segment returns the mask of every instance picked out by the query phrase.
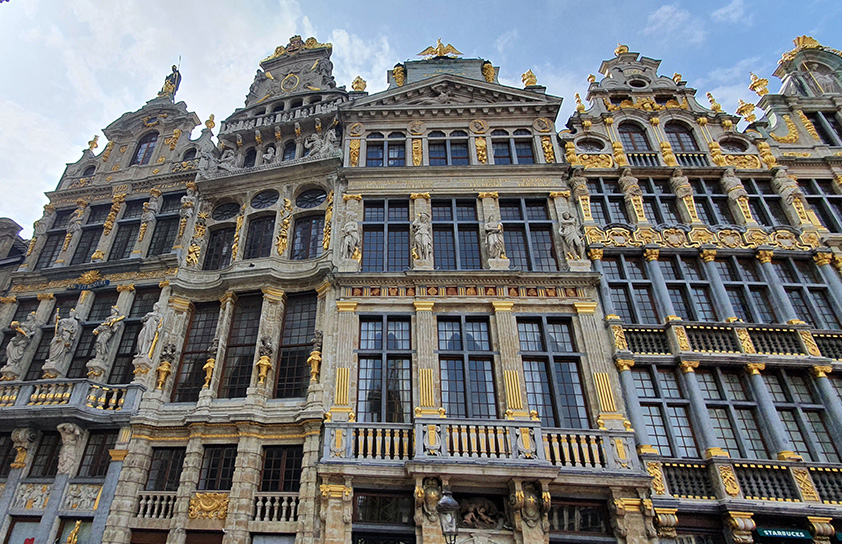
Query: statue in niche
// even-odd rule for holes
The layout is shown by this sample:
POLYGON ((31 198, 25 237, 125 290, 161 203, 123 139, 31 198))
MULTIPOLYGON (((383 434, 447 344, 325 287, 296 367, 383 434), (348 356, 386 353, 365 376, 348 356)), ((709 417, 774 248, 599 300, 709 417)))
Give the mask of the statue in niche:
POLYGON ((342 228, 343 239, 341 249, 341 256, 346 259, 356 259, 360 251, 360 243, 361 239, 359 229, 359 225, 355 215, 349 215, 349 219, 342 228))
POLYGON ((166 76, 162 89, 158 94, 159 97, 170 97, 173 99, 180 85, 182 77, 177 65, 172 65, 172 72, 166 76))
POLYGON ((585 246, 580 231, 579 221, 569 212, 564 212, 559 221, 561 225, 560 232, 562 239, 562 248, 564 253, 568 259, 582 259, 585 253, 585 246))
POLYGON ((141 223, 148 223, 155 220, 156 215, 156 211, 150 199, 150 202, 143 203, 143 210, 141 216, 141 223))
POLYGON ((429 260, 432 256, 432 247, 433 247, 431 226, 429 213, 424 212, 420 212, 412 225, 413 233, 413 241, 412 253, 415 259, 422 260, 429 260))
POLYGON ((817 94, 834 93, 838 93, 842 92, 839 82, 833 72, 825 66, 815 62, 807 64, 808 74, 808 81, 817 94))
POLYGON ((275 147, 270 145, 266 148, 264 153, 262 154, 263 164, 269 164, 274 163, 276 154, 275 147))
POLYGON ((69 474, 73 469, 78 459, 80 446, 82 442, 82 431, 80 427, 71 423, 61 423, 57 427, 62 439, 62 446, 59 454, 58 463, 58 473, 63 474, 69 474))
POLYGON ((460 527, 482 529, 497 529, 502 528, 504 520, 503 514, 491 500, 484 497, 472 497, 461 502, 460 509, 460 527))
POLYGON ((70 351, 81 327, 75 308, 69 311, 69 316, 65 318, 61 318, 57 309, 55 316, 55 332, 54 337, 50 344, 48 360, 45 363, 45 367, 49 366, 53 367, 62 365, 70 351))
POLYGON ((31 342, 32 336, 38 328, 35 312, 30 312, 22 324, 17 321, 12 321, 9 327, 16 335, 10 340, 6 347, 6 352, 7 358, 6 365, 3 370, 5 376, 7 369, 17 375, 17 368, 24 354, 24 352, 31 342))
POLYGON ((693 196, 693 189, 689 182, 688 177, 683 174, 683 170, 679 167, 674 170, 672 177, 670 179, 670 183, 673 191, 680 200, 688 197, 693 196))
POLYGON ((742 198, 748 198, 748 194, 743 185, 739 177, 736 176, 735 169, 733 166, 728 166, 722 176, 721 183, 724 190, 730 199, 734 200, 738 200, 742 198))
POLYGON ((496 259, 502 259, 506 258, 503 234, 503 224, 497 220, 495 215, 491 214, 484 227, 486 242, 489 258, 496 259))
POLYGON ((155 341, 158 337, 163 317, 161 310, 161 302, 157 302, 153 304, 153 309, 142 318, 143 327, 137 337, 137 352, 136 357, 150 357, 150 353, 154 347, 155 341))
POLYGON ((93 333, 96 337, 95 346, 95 360, 102 361, 106 360, 110 342, 114 336, 122 330, 124 326, 125 315, 120 315, 120 311, 118 306, 112 306, 110 316, 102 323, 94 329, 93 333))
POLYGON ((188 220, 192 218, 197 202, 197 192, 195 182, 188 182, 186 185, 186 194, 181 199, 181 204, 180 217, 188 220))
POLYGON ((66 229, 66 234, 73 236, 82 230, 82 222, 84 213, 84 209, 80 207, 72 212, 67 224, 66 229))

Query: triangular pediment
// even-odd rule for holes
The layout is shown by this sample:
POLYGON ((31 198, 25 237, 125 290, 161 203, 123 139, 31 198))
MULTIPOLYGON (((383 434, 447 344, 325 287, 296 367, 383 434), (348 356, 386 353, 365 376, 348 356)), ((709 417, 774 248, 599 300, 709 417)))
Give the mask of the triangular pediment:
POLYGON ((420 82, 389 90, 356 100, 341 109, 349 112, 375 109, 424 108, 459 107, 459 106, 480 107, 511 105, 544 106, 551 105, 560 106, 562 98, 531 91, 514 88, 492 83, 486 83, 449 74, 443 74, 420 82))

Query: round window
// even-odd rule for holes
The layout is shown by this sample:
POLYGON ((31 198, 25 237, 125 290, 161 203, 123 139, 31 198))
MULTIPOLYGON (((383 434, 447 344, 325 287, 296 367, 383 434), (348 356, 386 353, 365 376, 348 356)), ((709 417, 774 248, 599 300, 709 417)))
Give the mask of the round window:
POLYGON ((720 142, 720 146, 723 151, 731 153, 742 153, 746 151, 748 147, 745 143, 741 141, 736 139, 730 138, 731 139, 726 139, 720 142))
POLYGON ((214 209, 212 213, 212 217, 214 220, 221 221, 230 219, 234 217, 238 214, 240 210, 240 206, 236 203, 231 202, 219 205, 214 209))
POLYGON ((602 142, 596 139, 592 138, 586 138, 578 141, 576 144, 580 149, 586 152, 597 152, 603 150, 605 146, 602 142))
POLYGON ((629 80, 629 85, 636 88, 641 88, 646 87, 647 83, 644 81, 639 79, 629 80))
POLYGON ((326 198, 326 194, 324 190, 320 189, 311 189, 300 194, 296 199, 296 206, 303 209, 315 208, 324 202, 326 198))
POLYGON ((251 206, 256 209, 260 209, 267 208, 275 204, 279 198, 279 193, 275 190, 269 190, 263 191, 254 196, 251 201, 251 206))

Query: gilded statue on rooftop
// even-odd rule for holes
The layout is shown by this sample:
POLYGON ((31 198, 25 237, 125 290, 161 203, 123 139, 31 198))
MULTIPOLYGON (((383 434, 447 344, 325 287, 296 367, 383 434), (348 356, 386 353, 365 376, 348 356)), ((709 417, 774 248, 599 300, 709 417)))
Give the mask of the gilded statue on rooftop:
POLYGON ((434 58, 445 57, 454 58, 463 54, 450 44, 443 45, 439 37, 435 46, 428 47, 418 54, 418 56, 427 57, 427 60, 434 58))

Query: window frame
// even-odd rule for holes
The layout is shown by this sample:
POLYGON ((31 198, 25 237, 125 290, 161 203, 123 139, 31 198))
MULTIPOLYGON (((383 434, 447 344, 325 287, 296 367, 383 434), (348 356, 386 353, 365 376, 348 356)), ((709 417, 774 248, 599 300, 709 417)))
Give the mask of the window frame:
POLYGON ((490 319, 488 315, 450 315, 440 314, 436 316, 436 343, 434 352, 439 360, 439 377, 441 385, 442 406, 447 410, 448 417, 464 419, 495 419, 499 418, 498 373, 496 358, 500 355, 498 351, 494 350, 493 335, 490 319), (489 348, 485 350, 468 349, 466 323, 485 323, 487 332, 489 348), (461 362, 461 383, 463 390, 460 395, 458 388, 452 393, 453 400, 448 399, 445 385, 450 379, 443 376, 445 360, 461 362), (460 349, 441 349, 442 322, 457 323, 460 341, 460 349), (478 371, 491 373, 490 380, 485 380, 486 387, 481 391, 477 389, 478 380, 474 380, 471 375, 474 371, 471 367, 471 362, 486 362, 487 367, 478 371), (477 397, 478 393, 485 396, 485 402, 480 402, 477 397), (480 406, 488 407, 488 414, 484 413, 480 406), (456 410, 450 408, 461 403, 460 409, 456 410))
POLYGON ((499 203, 500 216, 503 227, 504 241, 511 268, 525 271, 542 272, 559 272, 559 262, 554 233, 554 225, 549 203, 546 198, 524 198, 500 198, 499 203), (543 242, 548 242, 551 252, 548 257, 536 249, 540 241, 537 236, 538 231, 549 238, 543 242), (513 233, 521 232, 525 243, 522 249, 526 257, 522 260, 516 256, 516 245, 517 239, 513 233), (546 219, 538 219, 530 217, 529 208, 539 203, 546 213, 546 219), (513 219, 505 216, 503 208, 514 203, 519 211, 520 219, 513 219), (519 261, 526 263, 526 268, 520 268, 516 266, 519 261))
POLYGON ((431 220, 434 245, 434 267, 438 270, 479 270, 483 268, 483 263, 480 236, 481 224, 478 213, 476 199, 462 199, 454 197, 444 198, 437 197, 431 200, 431 220), (450 219, 441 219, 436 212, 436 208, 445 205, 449 207, 450 219), (460 215, 460 209, 465 209, 473 206, 473 219, 463 219, 460 215), (471 233, 475 235, 472 245, 466 244, 466 237, 465 233, 471 233), (452 255, 446 255, 445 250, 453 247, 452 255), (452 261, 445 262, 445 256, 451 257, 452 261), (471 262, 475 262, 475 266, 471 266, 471 262))
MULTIPOLYGON (((377 423, 410 423, 412 419, 413 379, 413 356, 415 352, 412 346, 412 327, 411 316, 399 314, 377 315, 366 314, 359 317, 359 345, 357 351, 358 382, 356 405, 358 421, 377 423), (364 359, 380 366, 370 369, 376 377, 371 383, 377 385, 374 381, 379 381, 379 411, 370 410, 365 407, 371 406, 371 400, 362 398, 365 381, 363 375, 367 363, 363 363, 364 359), (364 344, 364 324, 379 323, 379 347, 370 347, 364 344), (388 347, 392 340, 389 336, 391 323, 400 323, 406 326, 407 338, 396 338, 396 342, 406 342, 406 346, 388 347), (392 371, 396 369, 389 365, 390 361, 399 361, 405 366, 396 370, 404 375, 397 377, 398 389, 390 388, 392 371), (389 398, 396 392, 398 401, 402 402, 401 395, 406 395, 404 410, 400 412, 395 410, 389 398), (409 389, 404 389, 400 385, 406 385, 409 389), (377 418, 372 417, 377 414, 377 418)), ((366 389, 364 391, 378 391, 378 389, 366 389)))

